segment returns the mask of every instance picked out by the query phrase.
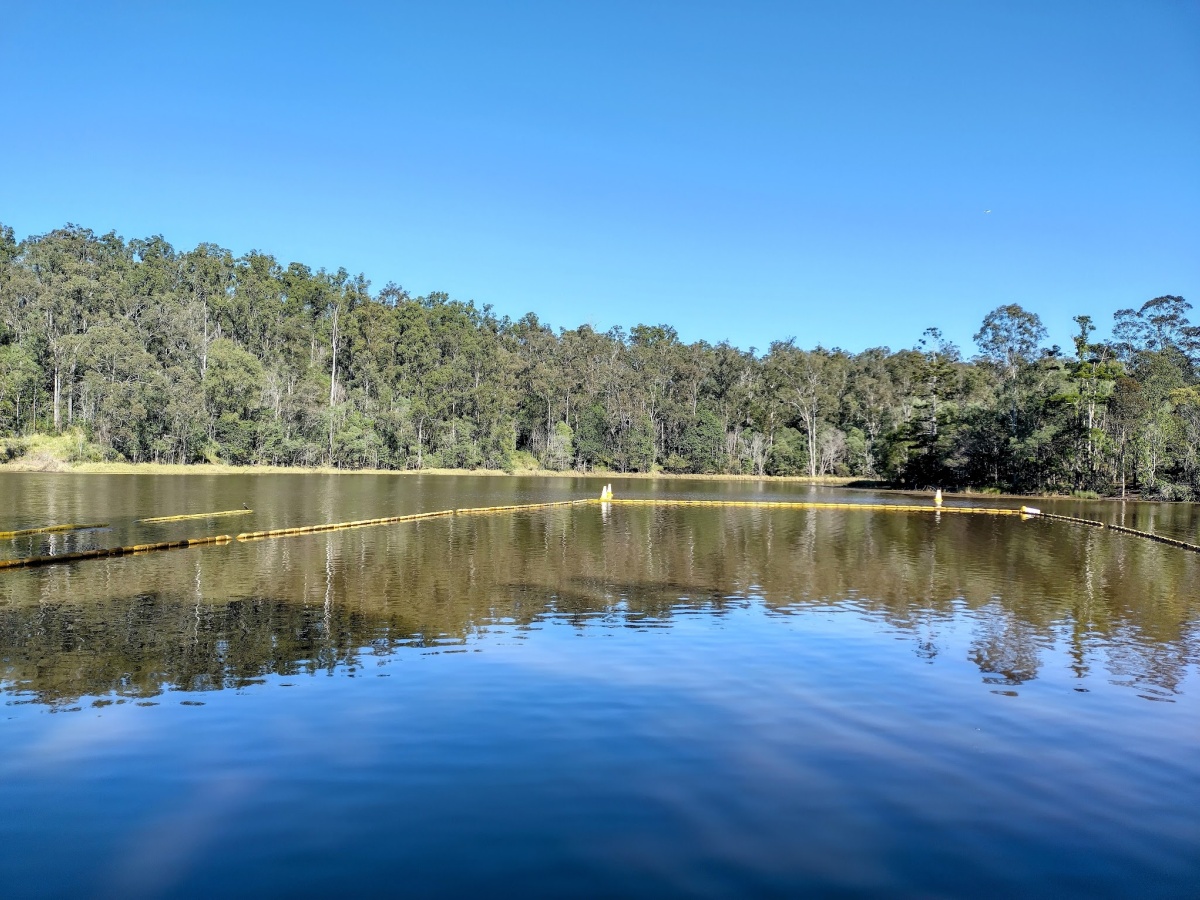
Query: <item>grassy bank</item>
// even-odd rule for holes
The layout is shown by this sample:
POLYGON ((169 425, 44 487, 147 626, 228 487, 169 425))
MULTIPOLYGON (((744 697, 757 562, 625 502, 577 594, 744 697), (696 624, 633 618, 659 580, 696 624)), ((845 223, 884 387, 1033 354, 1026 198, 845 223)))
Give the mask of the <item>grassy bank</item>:
POLYGON ((172 475, 251 474, 391 475, 396 476, 427 475, 465 475, 485 477, 521 476, 555 478, 579 476, 644 479, 718 481, 774 481, 811 483, 839 486, 850 484, 855 478, 833 477, 727 475, 717 474, 625 473, 601 470, 582 472, 574 470, 558 471, 533 468, 524 468, 509 472, 501 470, 428 468, 417 470, 368 469, 343 469, 319 466, 314 467, 257 465, 247 466, 216 463, 180 464, 149 462, 133 463, 121 461, 106 461, 75 432, 54 436, 41 435, 0 440, 0 467, 0 471, 44 473, 172 475))
MULTIPOLYGON (((323 475, 384 475, 402 477, 421 475, 447 476, 566 478, 583 477, 642 480, 797 483, 852 488, 921 497, 932 496, 933 490, 901 487, 854 477, 763 476, 728 474, 625 473, 601 470, 594 471, 525 469, 508 472, 502 470, 429 468, 417 470, 367 469, 262 465, 246 466, 216 463, 176 464, 151 462, 95 461, 73 458, 69 448, 76 445, 67 435, 55 437, 39 436, 29 440, 33 443, 20 455, 0 463, 0 472, 122 475, 302 474, 323 475)), ((1000 493, 996 491, 963 489, 944 491, 947 499, 997 500, 1064 499, 1113 501, 1119 497, 1000 493)), ((1131 494, 1125 500, 1132 503, 1160 503, 1131 494)), ((4 459, 7 444, 0 441, 0 459, 4 459)))
MULTIPOLYGON (((850 487, 928 497, 933 491, 898 486, 852 477, 765 476, 726 474, 623 473, 604 470, 583 472, 575 470, 558 471, 535 468, 520 468, 510 472, 502 470, 429 468, 417 470, 369 469, 258 465, 250 466, 215 463, 180 464, 148 462, 137 463, 104 460, 97 448, 83 440, 77 431, 54 436, 41 435, 0 440, 0 462, 0 472, 59 473, 125 475, 299 474, 330 475, 387 475, 401 477, 417 475, 446 475, 492 477, 514 476, 548 478, 585 477, 650 480, 746 482, 759 481, 816 484, 834 487, 850 487)), ((1020 495, 988 490, 945 491, 946 496, 968 499, 1065 499, 1067 495, 1020 495)), ((1093 496, 1071 497, 1080 500, 1117 498, 1093 496)), ((1136 502, 1141 498, 1129 496, 1128 501, 1136 502)))
POLYGON ((838 486, 848 485, 857 479, 840 477, 766 476, 719 474, 627 473, 595 470, 586 472, 577 471, 523 470, 508 472, 502 470, 429 468, 417 470, 367 469, 344 469, 324 467, 274 466, 265 465, 243 466, 216 463, 188 464, 109 462, 68 462, 38 458, 30 459, 22 458, 0 465, 0 471, 46 473, 157 475, 262 474, 385 475, 401 477, 419 475, 447 475, 493 477, 526 477, 549 478, 582 477, 661 480, 798 482, 838 486))
POLYGON ((804 482, 835 486, 844 486, 856 480, 851 478, 729 475, 713 474, 625 473, 602 471, 573 471, 527 470, 508 472, 502 470, 433 468, 417 470, 343 469, 326 467, 242 466, 222 464, 185 464, 106 462, 61 463, 49 468, 42 462, 18 460, 0 466, 1 471, 123 475, 296 474, 333 475, 385 475, 401 477, 420 475, 446 475, 492 477, 526 477, 549 478, 584 477, 659 480, 804 482))

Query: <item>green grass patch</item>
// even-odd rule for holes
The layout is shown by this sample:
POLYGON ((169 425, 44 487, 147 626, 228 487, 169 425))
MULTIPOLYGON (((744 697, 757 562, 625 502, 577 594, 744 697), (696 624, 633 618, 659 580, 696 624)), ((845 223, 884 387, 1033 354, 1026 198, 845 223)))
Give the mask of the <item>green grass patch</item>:
POLYGON ((521 472, 539 471, 541 467, 536 457, 531 453, 524 451, 510 451, 506 454, 503 466, 504 471, 510 474, 521 472))
POLYGON ((102 462, 111 459, 113 455, 88 440, 84 431, 79 428, 73 428, 56 435, 37 434, 33 435, 0 439, 0 462, 12 463, 20 467, 49 471, 67 467, 72 464, 81 462, 90 463, 102 462))

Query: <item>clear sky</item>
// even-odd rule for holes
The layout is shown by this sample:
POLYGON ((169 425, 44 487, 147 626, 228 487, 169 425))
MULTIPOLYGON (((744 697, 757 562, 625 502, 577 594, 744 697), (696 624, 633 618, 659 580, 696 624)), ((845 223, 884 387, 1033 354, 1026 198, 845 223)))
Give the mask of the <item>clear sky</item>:
POLYGON ((377 289, 392 279, 415 293, 444 290, 516 318, 530 310, 555 326, 671 323, 683 337, 765 348, 771 340, 794 336, 802 346, 909 347, 933 324, 966 348, 986 311, 1013 301, 1042 315, 1055 341, 1069 348, 1073 314, 1091 313, 1105 332, 1115 309, 1178 293, 1200 306, 1200 3, 1195 0, 880 0, 876 2, 440 2, 276 3, 218 2, 0 3, 0 220, 25 237, 71 222, 130 238, 161 234, 182 250, 204 241, 366 275, 377 289))

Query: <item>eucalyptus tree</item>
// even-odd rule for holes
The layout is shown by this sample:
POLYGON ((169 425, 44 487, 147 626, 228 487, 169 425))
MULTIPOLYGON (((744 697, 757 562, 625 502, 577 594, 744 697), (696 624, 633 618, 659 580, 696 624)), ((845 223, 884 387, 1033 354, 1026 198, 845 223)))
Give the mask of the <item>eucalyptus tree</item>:
POLYGON ((1113 341, 1096 341, 1091 317, 1076 316, 1075 354, 1040 348, 1046 334, 1039 317, 1012 303, 989 312, 976 336, 980 356, 965 363, 937 329, 928 329, 914 350, 877 348, 855 355, 779 341, 762 357, 726 344, 682 343, 670 324, 557 330, 530 314, 515 321, 437 291, 415 298, 392 283, 373 296, 365 277, 289 264, 256 250, 237 258, 213 243, 178 252, 161 236, 130 240, 73 226, 18 241, 12 229, 0 226, 0 437, 77 427, 89 453, 190 462, 206 459, 347 466, 507 466, 526 450, 547 466, 644 470, 877 475, 905 483, 988 484, 1016 489, 1140 490, 1145 496, 1182 497, 1200 494, 1200 337, 1184 298, 1168 294, 1115 314, 1113 341))
POLYGON ((0 434, 21 435, 27 430, 27 423, 36 409, 36 401, 42 377, 42 372, 35 358, 21 343, 0 344, 0 434))
POLYGON ((1025 455, 1022 449, 1035 431, 1036 411, 1030 407, 1038 382, 1035 364, 1040 355, 1040 345, 1047 333, 1040 317, 1016 304, 1006 304, 988 313, 974 338, 979 349, 981 364, 994 373, 998 405, 997 412, 1005 423, 1006 440, 1003 444, 989 440, 979 441, 980 446, 993 444, 995 451, 988 463, 996 478, 1015 483, 1021 475, 1021 463, 1025 455))
POLYGON ((254 318, 249 314, 249 304, 238 302, 236 265, 230 252, 213 244, 204 243, 180 258, 181 301, 183 316, 190 326, 191 338, 199 365, 201 380, 206 374, 208 362, 208 351, 212 342, 224 333, 244 346, 251 346, 252 336, 248 327, 254 318))
POLYGON ((844 411, 848 427, 862 435, 856 469, 859 475, 875 476, 881 471, 880 443, 886 433, 895 424, 896 383, 888 366, 890 351, 885 347, 868 349, 852 358, 848 375, 844 411))
POLYGON ((1102 455, 1109 443, 1104 427, 1108 404, 1112 396, 1116 380, 1124 374, 1124 370, 1111 344, 1091 340, 1096 328, 1090 315, 1078 315, 1073 319, 1079 330, 1073 338, 1076 354, 1068 368, 1073 387, 1072 399, 1075 412, 1074 432, 1076 446, 1072 463, 1074 488, 1092 490, 1101 486, 1099 482, 1102 455))
POLYGON ((221 322, 231 335, 260 360, 269 365, 281 357, 285 335, 286 311, 296 308, 288 303, 285 295, 284 270, 273 256, 256 251, 251 251, 234 260, 233 291, 229 304, 223 311, 228 318, 222 317, 221 322))
POLYGON ((77 355, 84 372, 80 390, 83 419, 95 433, 99 440, 130 460, 139 461, 148 457, 153 440, 151 411, 162 403, 161 374, 155 359, 138 340, 131 340, 127 324, 114 320, 92 326, 78 342, 77 355))
POLYGON ((1200 327, 1193 326, 1186 315, 1192 306, 1180 296, 1166 295, 1149 300, 1138 309, 1122 309, 1115 312, 1113 351, 1125 365, 1130 379, 1122 383, 1120 414, 1112 426, 1121 454, 1122 484, 1127 473, 1137 485, 1162 496, 1195 496, 1200 489, 1186 444, 1189 427, 1191 387, 1200 382, 1200 327))
POLYGON ((93 323, 115 312, 119 277, 113 270, 121 268, 118 259, 126 254, 123 242, 113 233, 98 237, 89 230, 70 225, 65 228, 25 241, 21 255, 22 278, 16 279, 17 304, 24 308, 41 363, 50 383, 53 431, 61 431, 64 390, 70 405, 81 337, 93 323))
POLYGON ((1179 296, 1165 295, 1146 302, 1138 310, 1120 309, 1114 315, 1114 339, 1116 347, 1126 361, 1130 362, 1140 352, 1177 352, 1194 365, 1200 353, 1200 327, 1191 324, 1186 315, 1192 305, 1179 296))
POLYGON ((629 334, 628 361, 635 383, 640 386, 640 415, 651 431, 653 444, 651 465, 665 454, 667 419, 667 408, 673 392, 673 384, 676 372, 676 355, 681 347, 676 330, 670 325, 651 325, 640 324, 633 327, 629 334))
POLYGON ((560 343, 551 328, 541 323, 535 313, 528 313, 506 330, 517 361, 517 381, 522 393, 520 407, 521 431, 536 455, 545 455, 556 421, 555 406, 563 403, 565 391, 562 383, 566 374, 560 360, 560 343))
POLYGON ((818 443, 821 426, 837 409, 848 374, 847 356, 840 350, 826 350, 819 346, 813 352, 797 349, 793 338, 772 343, 765 364, 770 384, 785 405, 791 408, 803 428, 809 477, 816 477, 820 466, 818 443))

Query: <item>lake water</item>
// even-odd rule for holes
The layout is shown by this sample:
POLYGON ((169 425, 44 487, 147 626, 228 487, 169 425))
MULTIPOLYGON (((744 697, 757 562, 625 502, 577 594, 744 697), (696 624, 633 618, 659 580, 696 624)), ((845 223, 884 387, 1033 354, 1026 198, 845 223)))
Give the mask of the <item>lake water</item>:
MULTIPOLYGON (((808 895, 1162 897, 1200 896, 1200 555, 1118 533, 1018 518, 794 509, 585 506, 457 518, 0 572, 0 893, 4 896, 215 897, 383 895, 520 897, 794 897, 808 895)), ((407 476, 0 476, 0 530, 64 522, 111 522, 110 529, 0 541, 1 557, 453 508, 598 496, 602 481, 613 481, 617 496, 870 502, 879 495, 790 484, 407 476), (251 516, 142 526, 147 516, 242 507, 251 516)), ((1200 542, 1200 506, 1041 501, 1038 505, 1200 542)))

